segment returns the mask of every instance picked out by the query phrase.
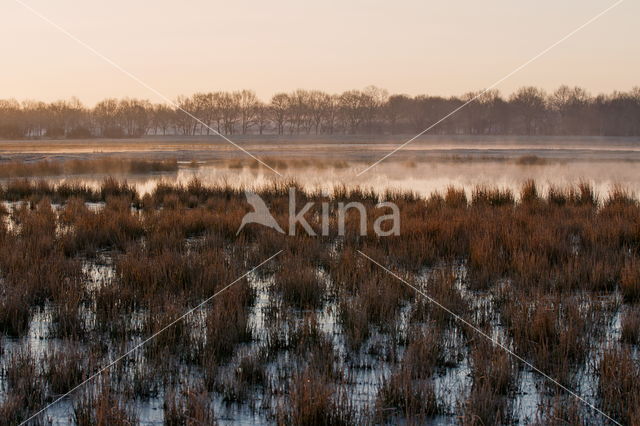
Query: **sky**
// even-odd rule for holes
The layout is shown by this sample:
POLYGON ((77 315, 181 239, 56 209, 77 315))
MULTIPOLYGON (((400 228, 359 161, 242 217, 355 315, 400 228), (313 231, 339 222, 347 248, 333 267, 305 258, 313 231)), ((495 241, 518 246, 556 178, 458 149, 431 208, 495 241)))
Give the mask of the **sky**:
MULTIPOLYGON (((170 99, 200 91, 252 89, 265 101, 276 92, 300 89, 318 89, 333 93, 375 85, 393 93, 455 95, 486 88, 611 5, 616 0, 449 0, 445 1, 405 0, 328 0, 314 3, 290 0, 255 1, 155 0, 21 0, 170 99)), ((0 0, 0 98, 53 100, 75 96, 90 105, 106 97, 135 97, 159 101, 163 99, 113 67, 14 0, 0 0)), ((595 94, 640 87, 640 1, 627 0, 498 86, 503 95, 530 84, 551 91, 563 84, 578 85, 595 94)))

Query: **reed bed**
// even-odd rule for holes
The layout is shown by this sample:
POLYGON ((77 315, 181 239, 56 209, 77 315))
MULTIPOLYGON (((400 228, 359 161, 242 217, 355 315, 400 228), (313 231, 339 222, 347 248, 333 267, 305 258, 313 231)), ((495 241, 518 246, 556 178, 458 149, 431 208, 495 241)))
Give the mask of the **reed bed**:
POLYGON ((177 172, 179 163, 175 159, 161 160, 140 160, 127 158, 109 157, 95 159, 49 160, 29 161, 18 161, 0 162, 0 178, 21 178, 32 177, 80 175, 85 174, 139 174, 165 172, 177 172))
MULTIPOLYGON (((507 424, 524 420, 516 400, 532 371, 478 333, 479 328, 567 387, 585 389, 585 383, 595 383, 596 391, 586 397, 613 418, 628 425, 638 422, 640 261, 640 204, 620 187, 600 197, 584 182, 568 188, 551 187, 544 195, 533 181, 524 182, 520 194, 499 188, 477 187, 468 198, 459 187, 423 199, 410 193, 341 187, 328 195, 304 190, 293 182, 275 183, 257 190, 281 226, 287 230, 289 186, 297 187, 298 204, 316 201, 306 217, 316 233, 322 231, 321 202, 329 203, 329 236, 310 237, 299 227, 294 237, 252 224, 236 235, 243 216, 249 211, 243 191, 224 184, 208 186, 196 180, 184 185, 163 183, 143 198, 127 183, 110 177, 97 189, 25 179, 12 180, 1 187, 0 196, 13 204, 0 211, 0 415, 10 423, 21 422, 47 402, 69 390, 120 354, 154 335, 145 346, 69 398, 67 417, 77 424, 132 424, 141 421, 138 404, 153 403, 162 407, 164 424, 210 424, 232 412, 259 421, 287 424, 343 424, 444 421, 465 424, 507 424), (395 201, 401 213, 401 236, 377 237, 371 224, 384 213, 375 207, 380 200, 395 201), (366 235, 360 235, 361 219, 355 210, 345 216, 345 235, 338 235, 338 202, 360 201, 366 208, 366 235), (411 283, 411 288, 359 254, 360 250, 411 283), (278 258, 244 277, 245 272, 282 249, 278 258), (442 379, 453 375, 461 377, 454 386, 442 379), (36 335, 41 349, 25 345, 36 335), (196 310, 182 321, 173 322, 195 306, 196 310), (225 288, 218 297, 199 307, 200 303, 225 288), (95 277, 90 266, 110 273, 95 277)), ((571 424, 602 422, 586 405, 570 403, 572 397, 540 377, 535 383, 540 403, 536 412, 525 414, 540 423, 571 424)))

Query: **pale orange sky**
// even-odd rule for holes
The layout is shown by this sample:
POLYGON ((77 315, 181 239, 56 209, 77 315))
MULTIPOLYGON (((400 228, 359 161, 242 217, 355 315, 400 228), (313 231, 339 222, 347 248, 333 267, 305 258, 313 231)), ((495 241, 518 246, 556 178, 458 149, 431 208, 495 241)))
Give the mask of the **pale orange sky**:
MULTIPOLYGON (((319 89, 335 93, 372 84, 396 93, 452 95, 485 88, 616 1, 614 0, 539 0, 535 2, 518 0, 376 1, 343 1, 304 2, 289 0, 223 2, 219 1, 115 0, 106 1, 22 0, 170 98, 199 91, 253 89, 265 100, 274 93, 298 88, 319 89)), ((159 98, 12 0, 2 0, 0 17, 0 98, 54 100, 74 95, 90 105, 105 97, 140 97, 159 102, 159 98)), ((628 0, 498 87, 506 95, 521 85, 536 85, 551 91, 561 84, 580 85, 595 94, 640 86, 640 1, 628 0)))

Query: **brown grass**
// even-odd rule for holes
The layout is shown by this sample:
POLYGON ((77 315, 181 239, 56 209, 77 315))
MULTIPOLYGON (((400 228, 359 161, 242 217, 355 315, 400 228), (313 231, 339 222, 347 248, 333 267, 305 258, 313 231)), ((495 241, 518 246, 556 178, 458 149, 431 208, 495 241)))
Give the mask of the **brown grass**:
POLYGON ((324 285, 319 278, 316 269, 307 257, 303 258, 290 256, 285 254, 280 260, 281 266, 274 276, 274 285, 275 289, 283 298, 285 302, 299 308, 318 308, 322 304, 325 291, 324 285))
POLYGON ((9 292, 0 302, 0 332, 13 337, 18 337, 24 335, 28 330, 31 316, 29 303, 26 297, 16 292, 9 292))
POLYGON ((132 410, 127 406, 125 401, 111 389, 107 380, 102 385, 90 386, 82 392, 82 395, 76 399, 74 406, 74 421, 80 426, 100 425, 101 426, 111 425, 122 426, 129 426, 137 423, 136 417, 132 410))
POLYGON ((355 414, 349 405, 345 402, 336 386, 328 383, 324 377, 311 370, 306 370, 294 375, 290 383, 287 407, 281 406, 278 412, 278 423, 296 425, 343 425, 352 424, 355 420, 355 414))
POLYGON ((206 320, 206 343, 204 349, 205 353, 209 354, 217 360, 224 360, 228 359, 232 356, 235 345, 242 342, 246 342, 251 340, 251 331, 247 323, 246 301, 241 297, 242 293, 241 287, 235 287, 215 300, 212 308, 208 313, 206 320))
POLYGON ((70 160, 56 161, 44 160, 31 162, 19 161, 6 162, 0 163, 0 178, 18 178, 88 174, 139 174, 159 172, 174 172, 178 170, 178 164, 176 159, 160 160, 139 160, 122 158, 109 157, 100 159, 70 160))
POLYGON ((632 344, 640 344, 640 305, 628 306, 627 311, 623 314, 621 322, 621 338, 622 342, 632 344))
POLYGON ((44 360, 45 367, 44 375, 49 385, 50 392, 57 396, 65 393, 72 389, 80 383, 86 378, 87 368, 92 364, 92 360, 85 362, 86 353, 76 346, 72 341, 67 341, 61 349, 55 349, 45 355, 44 360))
POLYGON ((541 426, 543 425, 560 426, 588 426, 592 420, 587 418, 584 414, 582 404, 573 397, 557 397, 549 399, 539 406, 536 420, 533 424, 541 426))
POLYGON ((435 392, 435 388, 432 382, 428 380, 413 380, 409 371, 402 369, 391 374, 391 377, 385 379, 379 390, 376 402, 376 412, 378 417, 382 420, 388 419, 393 417, 400 418, 405 418, 413 422, 417 421, 422 422, 431 417, 440 414, 442 409, 437 396, 435 392))
POLYGON ((551 375, 557 380, 566 385, 571 385, 573 374, 572 366, 579 365, 585 360, 589 349, 589 329, 585 314, 578 307, 579 300, 573 299, 558 299, 546 298, 540 295, 531 300, 523 295, 511 294, 503 310, 503 315, 515 345, 516 353, 531 356, 535 361, 536 366, 551 375))
POLYGON ((640 301, 640 260, 634 258, 626 263, 621 273, 620 286, 625 302, 632 303, 640 301))
POLYGON ((0 412, 4 415, 3 420, 9 423, 20 423, 30 416, 31 413, 37 409, 45 402, 46 392, 40 377, 36 360, 31 353, 31 348, 28 346, 22 346, 12 353, 7 362, 4 374, 8 393, 2 402, 0 402, 0 412))
MULTIPOLYGON (((48 313, 42 343, 47 346, 43 360, 6 350, 8 391, 0 410, 14 424, 28 414, 26 394, 41 402, 63 392, 113 356, 154 333, 280 249, 280 257, 231 287, 192 317, 163 332, 143 350, 111 372, 112 388, 108 393, 102 384, 74 398, 78 423, 132 422, 129 399, 164 395, 167 421, 187 425, 192 417, 209 423, 212 393, 234 403, 247 404, 261 394, 276 420, 290 423, 341 424, 359 421, 426 421, 436 414, 468 424, 489 424, 514 421, 518 408, 511 406, 520 371, 504 352, 487 344, 450 315, 360 255, 358 249, 393 270, 454 313, 503 338, 505 344, 562 383, 574 387, 577 373, 591 375, 597 352, 623 299, 621 337, 596 364, 600 406, 628 424, 637 421, 636 405, 637 357, 630 351, 638 344, 640 285, 640 205, 621 188, 600 199, 588 185, 551 189, 545 196, 531 180, 524 183, 519 195, 497 188, 475 188, 469 201, 462 190, 452 188, 423 200, 412 193, 376 193, 366 188, 338 188, 330 202, 360 200, 371 208, 380 198, 393 199, 401 207, 402 229, 401 237, 359 236, 358 215, 348 215, 345 237, 284 236, 254 225, 235 235, 247 207, 243 192, 226 185, 207 186, 196 180, 184 185, 163 184, 143 198, 127 183, 108 178, 97 190, 16 179, 3 186, 3 197, 26 202, 12 207, 8 214, 13 226, 0 228, 0 332, 6 336, 24 338, 35 314, 48 313), (365 419, 352 405, 349 393, 358 371, 382 366, 391 372, 377 390, 375 413, 365 419), (432 382, 438 374, 469 365, 471 381, 455 407, 445 407, 432 382), (83 266, 101 263, 113 269, 113 277, 93 288, 83 266), (203 384, 191 388, 181 383, 188 372, 196 372, 203 384), (268 303, 256 306, 256 288, 263 285, 268 303), (320 322, 328 316, 337 320, 328 333, 320 322), (264 321, 264 328, 252 329, 250 319, 258 316, 264 321), (105 202, 96 210, 84 204, 88 200, 105 202), (51 351, 53 339, 64 339, 59 349, 51 351)), ((260 193, 283 225, 287 221, 288 183, 270 185, 260 193)), ((562 409, 551 400, 541 411, 539 421, 575 421, 575 408, 562 409)), ((299 204, 318 194, 300 193, 299 204)), ((320 224, 309 215, 313 227, 320 224)))
POLYGON ((613 347, 606 350, 598 366, 599 379, 598 390, 601 408, 616 420, 624 424, 637 424, 640 420, 640 368, 637 361, 628 350, 613 347))
POLYGON ((209 396, 202 386, 197 384, 193 384, 188 386, 181 392, 176 392, 174 389, 166 393, 164 401, 165 425, 170 426, 183 426, 201 424, 214 424, 214 413, 209 396))

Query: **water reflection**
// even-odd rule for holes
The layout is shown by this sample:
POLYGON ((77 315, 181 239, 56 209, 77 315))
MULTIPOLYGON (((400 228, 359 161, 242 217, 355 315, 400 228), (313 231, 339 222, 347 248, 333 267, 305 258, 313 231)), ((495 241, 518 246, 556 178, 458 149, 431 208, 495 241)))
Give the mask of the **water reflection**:
MULTIPOLYGON (((382 163, 361 176, 356 176, 364 167, 362 163, 342 163, 337 166, 328 165, 314 166, 312 162, 302 167, 290 166, 277 168, 283 176, 279 177, 267 169, 242 165, 231 165, 223 163, 201 165, 197 169, 181 163, 178 172, 141 175, 117 175, 117 179, 125 179, 136 187, 141 194, 149 193, 161 182, 186 184, 195 177, 205 184, 216 184, 225 183, 236 187, 253 188, 264 186, 273 182, 294 180, 307 189, 330 190, 340 185, 371 187, 381 192, 388 189, 413 191, 425 197, 436 191, 442 191, 451 186, 464 188, 469 194, 476 185, 496 186, 517 191, 525 180, 534 178, 543 192, 551 185, 564 187, 583 181, 590 183, 599 195, 603 196, 615 185, 620 185, 636 194, 640 193, 640 176, 635 162, 615 161, 545 162, 541 164, 520 164, 513 162, 484 160, 486 161, 398 162, 382 163)), ((46 179, 55 183, 80 181, 97 188, 108 175, 97 174, 66 177, 53 177, 46 179)))

